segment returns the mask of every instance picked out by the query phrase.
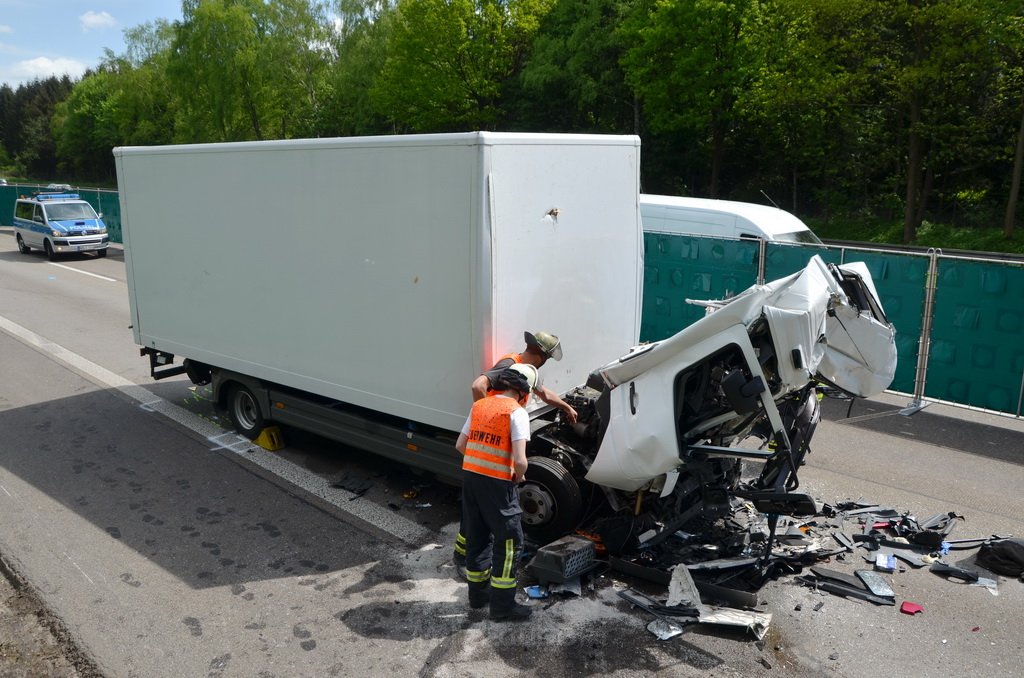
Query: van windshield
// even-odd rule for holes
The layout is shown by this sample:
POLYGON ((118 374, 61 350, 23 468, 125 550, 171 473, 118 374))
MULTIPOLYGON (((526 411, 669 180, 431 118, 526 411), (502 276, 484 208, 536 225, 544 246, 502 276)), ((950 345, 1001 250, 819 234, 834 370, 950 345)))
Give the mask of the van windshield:
POLYGON ((50 204, 45 206, 47 217, 52 221, 68 220, 91 219, 97 218, 95 212, 89 203, 83 202, 69 203, 50 204))
POLYGON ((802 230, 793 232, 777 234, 775 238, 777 241, 792 242, 807 244, 823 245, 822 241, 810 230, 802 230))

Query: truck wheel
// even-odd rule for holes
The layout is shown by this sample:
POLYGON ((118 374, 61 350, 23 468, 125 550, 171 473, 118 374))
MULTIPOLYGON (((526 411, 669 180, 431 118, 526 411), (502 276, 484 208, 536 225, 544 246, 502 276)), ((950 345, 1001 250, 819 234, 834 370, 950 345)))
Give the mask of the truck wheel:
POLYGON ((25 244, 20 234, 18 234, 16 238, 18 249, 20 253, 24 254, 28 254, 31 252, 31 248, 25 244))
POLYGON ((583 510, 580 489, 574 477, 560 464, 549 458, 536 456, 530 458, 524 482, 519 485, 518 492, 520 504, 523 510, 522 519, 524 532, 537 543, 546 544, 569 533, 577 527, 583 510))
POLYGON ((46 255, 48 259, 52 261, 56 259, 57 257, 49 240, 44 240, 44 250, 46 255))
POLYGON ((227 401, 229 417, 239 433, 250 439, 255 439, 264 427, 264 418, 256 398, 248 388, 240 384, 234 384, 228 394, 227 401))

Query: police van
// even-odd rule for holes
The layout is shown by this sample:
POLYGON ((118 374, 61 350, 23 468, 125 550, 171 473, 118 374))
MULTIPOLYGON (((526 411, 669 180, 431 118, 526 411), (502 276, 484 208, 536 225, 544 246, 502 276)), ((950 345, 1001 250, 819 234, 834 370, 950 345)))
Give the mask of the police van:
POLYGON ((51 260, 60 254, 86 252, 93 252, 100 257, 106 257, 109 240, 106 226, 89 203, 74 193, 38 193, 30 197, 21 197, 16 201, 13 220, 15 235, 19 251, 24 254, 30 253, 33 248, 43 250, 51 260))

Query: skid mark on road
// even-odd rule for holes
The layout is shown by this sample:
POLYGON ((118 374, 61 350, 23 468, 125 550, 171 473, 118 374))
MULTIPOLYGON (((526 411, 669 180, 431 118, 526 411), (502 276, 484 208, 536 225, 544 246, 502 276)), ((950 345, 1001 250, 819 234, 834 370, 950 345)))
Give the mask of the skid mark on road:
POLYGON ((235 454, 329 503, 344 513, 366 522, 411 545, 419 545, 435 537, 434 533, 386 508, 365 500, 348 491, 330 486, 328 481, 307 471, 301 467, 261 448, 242 436, 229 432, 209 421, 164 399, 155 397, 152 392, 0 315, 0 329, 86 377, 100 386, 117 390, 136 401, 140 409, 166 417, 201 436, 213 445, 212 450, 223 450, 235 454))

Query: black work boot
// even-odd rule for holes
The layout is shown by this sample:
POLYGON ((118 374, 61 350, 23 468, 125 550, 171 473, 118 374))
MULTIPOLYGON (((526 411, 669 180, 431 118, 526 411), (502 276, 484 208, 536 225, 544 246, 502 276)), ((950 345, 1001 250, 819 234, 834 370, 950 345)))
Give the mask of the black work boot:
POLYGON ((490 601, 491 595, 489 582, 485 581, 483 582, 469 582, 469 606, 473 609, 479 609, 487 606, 490 601))
POLYGON ((516 588, 502 589, 492 587, 490 599, 490 618, 495 621, 523 621, 529 618, 532 613, 532 608, 520 604, 515 601, 516 588))

